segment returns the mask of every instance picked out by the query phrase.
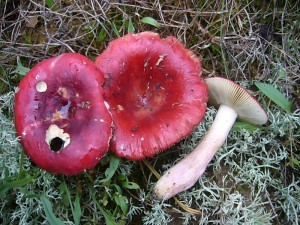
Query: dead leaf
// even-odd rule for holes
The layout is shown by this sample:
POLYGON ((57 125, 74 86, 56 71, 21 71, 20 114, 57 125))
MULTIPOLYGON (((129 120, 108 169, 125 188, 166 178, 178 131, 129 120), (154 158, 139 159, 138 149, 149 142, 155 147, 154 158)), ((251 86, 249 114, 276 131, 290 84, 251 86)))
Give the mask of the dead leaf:
POLYGON ((36 16, 32 16, 34 17, 27 18, 27 20, 26 27, 33 28, 35 28, 38 22, 38 17, 36 16))

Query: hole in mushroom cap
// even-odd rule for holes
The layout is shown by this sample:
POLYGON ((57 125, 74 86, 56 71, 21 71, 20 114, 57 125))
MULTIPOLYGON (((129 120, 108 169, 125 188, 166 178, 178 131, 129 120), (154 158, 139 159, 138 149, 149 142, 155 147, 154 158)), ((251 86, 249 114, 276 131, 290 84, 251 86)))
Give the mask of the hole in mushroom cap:
POLYGON ((65 131, 57 126, 58 125, 53 124, 52 125, 51 124, 46 132, 46 136, 45 140, 46 142, 49 146, 52 151, 57 152, 58 152, 70 144, 70 136, 69 134, 64 132, 65 131))
POLYGON ((53 138, 50 142, 50 149, 53 151, 57 152, 61 150, 63 148, 65 141, 63 140, 59 137, 57 137, 53 138))

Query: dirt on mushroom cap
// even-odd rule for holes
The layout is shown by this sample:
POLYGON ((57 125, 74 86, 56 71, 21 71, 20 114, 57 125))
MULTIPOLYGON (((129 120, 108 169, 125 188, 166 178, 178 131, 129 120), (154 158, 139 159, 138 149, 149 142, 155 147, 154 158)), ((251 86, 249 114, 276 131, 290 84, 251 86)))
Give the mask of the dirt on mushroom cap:
POLYGON ((175 37, 160 38, 158 34, 151 32, 145 32, 137 34, 128 34, 111 42, 106 50, 97 58, 95 63, 105 76, 104 91, 104 96, 110 107, 114 122, 115 129, 113 138, 111 143, 113 152, 119 156, 134 160, 141 159, 152 156, 159 151, 165 149, 174 144, 192 132, 193 128, 199 124, 205 113, 207 100, 207 87, 203 79, 200 77, 202 69, 200 61, 191 51, 186 49, 175 37))

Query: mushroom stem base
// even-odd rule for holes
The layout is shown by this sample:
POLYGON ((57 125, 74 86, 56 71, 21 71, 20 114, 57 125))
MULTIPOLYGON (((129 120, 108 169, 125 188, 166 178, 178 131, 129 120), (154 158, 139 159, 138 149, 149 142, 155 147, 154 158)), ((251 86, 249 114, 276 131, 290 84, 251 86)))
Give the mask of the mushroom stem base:
POLYGON ((158 181, 154 188, 154 192, 157 198, 166 200, 181 192, 186 190, 194 185, 204 172, 217 151, 223 144, 237 117, 237 112, 230 107, 225 105, 221 105, 218 111, 215 119, 211 127, 208 132, 197 147, 187 156, 179 162, 164 173, 164 174, 158 181))

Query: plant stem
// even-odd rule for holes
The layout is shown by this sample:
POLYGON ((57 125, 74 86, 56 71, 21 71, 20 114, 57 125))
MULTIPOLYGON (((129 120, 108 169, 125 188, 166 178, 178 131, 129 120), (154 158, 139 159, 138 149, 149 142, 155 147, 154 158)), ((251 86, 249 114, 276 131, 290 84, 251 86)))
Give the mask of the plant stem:
POLYGON ((225 105, 221 105, 218 111, 215 119, 211 127, 208 132, 197 147, 187 156, 175 165, 165 172, 163 176, 159 180, 154 188, 154 192, 158 198, 166 200, 179 193, 186 190, 195 184, 199 178, 203 174, 212 158, 213 158, 217 151, 223 144, 237 117, 237 112, 230 107, 225 105))

